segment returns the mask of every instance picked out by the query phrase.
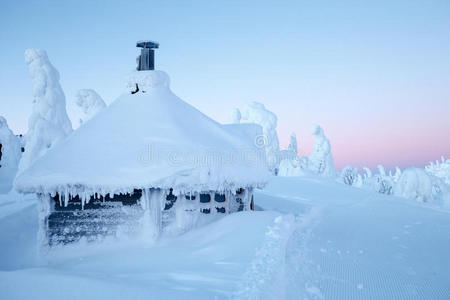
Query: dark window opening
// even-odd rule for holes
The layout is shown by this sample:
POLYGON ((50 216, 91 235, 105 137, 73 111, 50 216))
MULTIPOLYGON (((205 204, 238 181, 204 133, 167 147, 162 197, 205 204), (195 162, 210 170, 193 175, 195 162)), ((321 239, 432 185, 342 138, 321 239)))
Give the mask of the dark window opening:
POLYGON ((209 203, 211 201, 211 197, 210 194, 200 194, 200 203, 209 203))
POLYGON ((177 196, 173 195, 173 189, 170 189, 169 193, 166 197, 166 201, 165 205, 164 210, 168 210, 173 207, 173 206, 177 199, 177 196))
POLYGON ((210 208, 206 208, 208 209, 201 209, 201 212, 205 214, 209 214, 210 212, 210 208))
POLYGON ((226 198, 225 200, 225 196, 224 194, 220 194, 216 193, 214 197, 215 201, 218 202, 225 202, 226 198))
POLYGON ((186 200, 194 200, 197 198, 193 195, 185 195, 186 200))
POLYGON ((225 211, 225 207, 219 207, 221 208, 217 207, 216 208, 217 212, 220 213, 225 213, 226 209, 225 211))

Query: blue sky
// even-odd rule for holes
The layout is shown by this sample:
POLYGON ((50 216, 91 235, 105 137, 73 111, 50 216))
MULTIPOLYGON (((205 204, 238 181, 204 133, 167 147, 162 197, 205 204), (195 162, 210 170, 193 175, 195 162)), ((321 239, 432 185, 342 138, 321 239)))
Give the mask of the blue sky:
POLYGON ((6 117, 11 128, 17 133, 26 131, 32 100, 31 83, 23 57, 26 48, 41 48, 47 50, 50 60, 59 71, 70 115, 76 91, 82 88, 94 88, 109 104, 124 91, 124 76, 135 67, 135 58, 139 52, 134 43, 141 39, 152 39, 161 43, 156 55, 156 66, 170 75, 172 88, 177 95, 220 122, 227 122, 233 107, 243 107, 248 101, 260 101, 277 114, 279 137, 282 145, 286 146, 290 132, 296 132, 301 154, 308 155, 314 142, 308 131, 315 124, 321 124, 331 141, 336 164, 340 167, 347 164, 375 166, 380 163, 390 167, 415 165, 420 166, 443 155, 450 156, 450 1, 398 1, 251 1, 0 1, 0 114, 6 117))

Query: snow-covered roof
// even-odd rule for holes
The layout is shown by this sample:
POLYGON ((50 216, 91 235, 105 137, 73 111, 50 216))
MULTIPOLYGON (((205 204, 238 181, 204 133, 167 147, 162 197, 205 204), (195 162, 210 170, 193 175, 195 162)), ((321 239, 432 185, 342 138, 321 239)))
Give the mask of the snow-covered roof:
POLYGON ((261 134, 261 127, 253 124, 233 125, 223 125, 216 122, 176 96, 169 88, 169 78, 163 71, 141 71, 128 78, 132 80, 144 75, 146 84, 145 91, 134 94, 127 93, 121 96, 112 104, 52 148, 17 178, 15 185, 20 192, 46 192, 69 191, 73 194, 91 193, 99 191, 110 193, 126 192, 136 188, 169 188, 197 191, 234 189, 240 187, 261 187, 265 185, 269 175, 265 161, 264 149, 256 146, 254 142, 255 137, 261 134))

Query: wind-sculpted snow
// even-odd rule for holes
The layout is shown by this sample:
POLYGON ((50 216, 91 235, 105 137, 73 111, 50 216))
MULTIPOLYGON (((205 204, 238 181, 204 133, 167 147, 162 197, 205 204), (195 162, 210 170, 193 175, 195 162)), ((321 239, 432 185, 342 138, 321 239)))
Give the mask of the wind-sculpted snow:
POLYGON ((32 81, 33 91, 33 104, 32 113, 28 122, 28 131, 25 138, 26 150, 21 160, 19 167, 19 172, 22 172, 30 166, 49 149, 72 132, 72 126, 66 111, 66 102, 64 93, 59 83, 60 75, 50 62, 45 51, 40 49, 27 49, 25 52, 25 61, 27 64, 32 81))
POLYGON ((13 179, 15 178, 18 166, 21 156, 21 145, 18 137, 14 135, 12 131, 9 128, 6 119, 0 115, 0 183, 0 193, 4 193, 10 190, 12 186, 13 179))
POLYGON ((76 97, 76 104, 81 110, 84 116, 80 120, 80 125, 93 117, 102 110, 107 107, 104 101, 97 92, 91 89, 82 89, 77 92, 76 97))

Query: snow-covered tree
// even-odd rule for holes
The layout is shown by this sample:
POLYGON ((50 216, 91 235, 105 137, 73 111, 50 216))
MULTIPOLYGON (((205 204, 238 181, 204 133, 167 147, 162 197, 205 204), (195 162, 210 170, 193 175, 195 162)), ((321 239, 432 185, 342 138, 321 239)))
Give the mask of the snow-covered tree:
POLYGON ((255 142, 258 147, 264 147, 266 152, 266 156, 267 162, 269 168, 272 172, 276 172, 278 166, 278 162, 279 142, 276 130, 277 124, 277 116, 272 112, 266 109, 264 105, 260 103, 256 102, 252 102, 245 107, 242 114, 242 120, 252 123, 258 124, 262 127, 263 131, 263 135, 256 137, 255 142))
POLYGON ((434 176, 429 174, 422 169, 416 168, 409 168, 404 170, 395 186, 394 195, 421 202, 431 202, 435 204, 448 206, 449 196, 448 186, 440 179, 434 176))
POLYGON ((322 176, 327 177, 332 177, 336 176, 336 172, 334 168, 333 158, 331 151, 331 146, 329 140, 325 136, 323 130, 320 126, 315 126, 312 131, 312 133, 315 137, 315 140, 313 152, 309 157, 309 169, 313 172, 322 176))
POLYGON ((76 105, 82 110, 83 116, 79 121, 80 125, 93 117, 102 110, 107 107, 104 101, 96 91, 92 89, 82 89, 77 92, 76 97, 76 105))
POLYGON ((373 174, 369 168, 364 167, 365 174, 362 180, 363 182, 363 186, 378 193, 386 194, 389 195, 393 193, 394 186, 395 182, 389 175, 387 175, 383 166, 379 165, 377 168, 379 173, 373 174))
POLYGON ((296 135, 295 133, 291 133, 290 138, 290 142, 288 146, 288 150, 292 151, 296 156, 298 153, 298 149, 296 135))
POLYGON ((21 156, 21 144, 19 138, 13 134, 13 133, 9 128, 6 119, 0 115, 0 193, 9 191, 11 189, 13 180, 15 177, 21 156))
POLYGON ((430 174, 442 179, 447 185, 450 185, 450 159, 445 159, 442 155, 440 163, 437 159, 435 163, 431 162, 430 163, 430 164, 425 167, 425 171, 430 174))
POLYGON ((293 160, 297 158, 298 154, 297 146, 297 142, 295 133, 291 133, 290 138, 290 142, 287 148, 283 149, 278 152, 278 165, 284 160, 293 160))
POLYGON ((234 124, 239 124, 241 121, 241 113, 239 109, 238 108, 234 108, 232 112, 231 119, 231 123, 234 124))
POLYGON ((352 186, 357 182, 358 178, 358 171, 357 167, 349 165, 342 169, 340 176, 342 181, 344 184, 352 186))
POLYGON ((59 82, 60 77, 58 72, 50 62, 45 51, 38 49, 27 49, 25 52, 25 59, 32 79, 33 93, 33 104, 32 113, 28 122, 28 131, 25 137, 26 148, 19 165, 19 171, 23 171, 27 168, 38 158, 57 142, 66 136, 72 131, 72 127, 66 111, 66 102, 64 93, 59 82))

